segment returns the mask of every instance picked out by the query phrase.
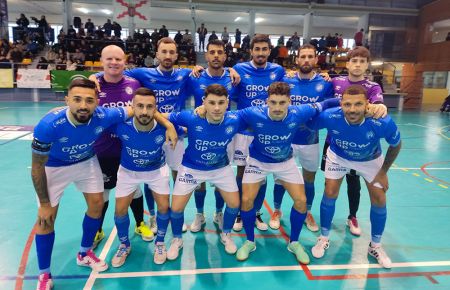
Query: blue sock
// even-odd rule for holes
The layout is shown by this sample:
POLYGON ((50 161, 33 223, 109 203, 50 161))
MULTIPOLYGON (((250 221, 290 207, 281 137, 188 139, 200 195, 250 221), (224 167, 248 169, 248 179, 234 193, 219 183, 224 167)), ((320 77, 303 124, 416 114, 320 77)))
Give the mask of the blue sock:
POLYGON ((382 207, 378 207, 372 204, 370 212, 371 230, 371 238, 372 242, 376 243, 380 243, 382 235, 384 231, 385 226, 387 217, 387 211, 386 206, 382 207))
POLYGON ((153 216, 155 215, 155 203, 153 195, 148 185, 146 184, 144 184, 144 191, 145 199, 150 215, 153 216))
POLYGON ((239 211, 239 208, 229 208, 228 205, 225 209, 224 216, 223 227, 222 232, 226 233, 230 233, 235 221, 237 215, 239 211))
POLYGON ((225 204, 224 199, 223 200, 222 196, 218 190, 215 190, 214 192, 215 196, 216 206, 216 213, 221 212, 222 212, 223 208, 225 204))
POLYGON ((240 211, 243 224, 247 237, 247 240, 254 242, 254 229, 256 218, 256 212, 255 208, 250 209, 252 210, 246 211, 242 210, 240 211))
POLYGON ((157 230, 157 236, 155 240, 155 243, 160 242, 164 242, 164 240, 167 230, 170 219, 170 208, 168 212, 163 214, 158 211, 156 216, 157 230))
POLYGON ((55 238, 55 232, 50 232, 52 233, 40 235, 36 234, 35 237, 35 241, 38 261, 39 269, 40 274, 45 273, 50 273, 50 269, 51 259, 52 252, 55 238))
POLYGON ((128 248, 130 245, 129 237, 128 235, 129 231, 130 221, 128 213, 122 216, 114 216, 114 219, 117 230, 117 234, 120 242, 121 244, 125 244, 128 248))
POLYGON ((195 190, 194 193, 195 202, 197 210, 197 213, 203 213, 204 211, 204 207, 206 195, 206 191, 204 190, 195 190))
POLYGON ((182 228, 184 221, 184 211, 180 212, 171 211, 170 216, 170 217, 172 228, 173 237, 176 238, 181 238, 182 234, 182 228))
POLYGON ((242 200, 242 177, 240 177, 236 176, 236 181, 238 188, 240 200, 242 200))
POLYGON ((320 211, 320 215, 321 233, 323 236, 327 237, 329 234, 331 227, 332 220, 335 212, 335 205, 336 199, 329 198, 324 194, 321 203, 320 211))
POLYGON ((304 221, 306 218, 307 213, 302 213, 298 211, 293 207, 291 209, 290 217, 291 231, 290 238, 290 242, 293 242, 298 241, 299 237, 304 221))
POLYGON ((282 185, 278 184, 275 184, 274 187, 273 193, 274 197, 273 198, 274 202, 274 206, 275 210, 279 210, 281 207, 281 206, 285 191, 285 189, 282 185))
POLYGON ((85 214, 82 226, 83 231, 80 252, 80 253, 83 257, 87 251, 92 247, 93 243, 96 233, 100 226, 101 220, 101 218, 94 218, 90 217, 86 214, 85 214))
POLYGON ((304 187, 305 185, 305 192, 306 196, 307 206, 308 211, 310 211, 311 210, 315 195, 315 188, 314 183, 305 182, 304 187))
POLYGON ((261 209, 263 205, 266 193, 267 183, 263 183, 265 184, 262 184, 255 199, 254 203, 254 207, 257 213, 258 212, 261 210, 261 209))

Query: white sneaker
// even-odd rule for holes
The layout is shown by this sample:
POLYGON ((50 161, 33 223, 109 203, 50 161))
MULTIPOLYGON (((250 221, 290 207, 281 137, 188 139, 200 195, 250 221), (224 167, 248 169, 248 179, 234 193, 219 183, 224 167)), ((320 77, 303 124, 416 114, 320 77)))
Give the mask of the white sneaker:
POLYGON ((167 259, 170 260, 174 260, 178 257, 180 249, 182 249, 183 245, 183 240, 180 238, 173 238, 171 242, 171 244, 168 251, 167 252, 167 259))
POLYGON ((182 227, 182 231, 183 233, 187 232, 187 228, 188 229, 186 224, 184 223, 182 227))
POLYGON ((218 226, 220 230, 223 230, 223 222, 224 214, 221 212, 215 212, 213 218, 213 222, 218 226))
POLYGON ((305 221, 306 226, 311 232, 315 232, 319 231, 319 227, 313 217, 310 211, 308 211, 307 214, 305 221))
POLYGON ((206 223, 205 218, 203 213, 197 213, 191 225, 190 226, 190 231, 194 233, 201 231, 203 226, 206 223))
POLYGON ((223 231, 220 235, 220 239, 222 243, 225 247, 225 251, 229 254, 235 254, 237 250, 237 246, 236 245, 231 237, 230 233, 223 233, 223 231))
POLYGON ((278 230, 280 227, 280 220, 282 216, 282 212, 279 210, 275 210, 273 213, 269 222, 269 226, 274 230, 278 230))
POLYGON ((89 267, 94 271, 98 272, 102 272, 108 269, 108 264, 104 261, 98 258, 92 250, 91 249, 86 252, 86 256, 82 257, 80 253, 77 256, 77 264, 80 266, 89 267))
POLYGON ((360 227, 359 226, 358 221, 356 217, 353 217, 347 220, 347 226, 348 226, 351 233, 352 234, 356 236, 360 236, 362 232, 360 227))
POLYGON ((320 236, 317 241, 316 245, 313 247, 311 251, 313 256, 316 258, 321 258, 324 256, 325 252, 329 247, 329 239, 326 237, 320 236))
POLYGON ((235 222, 233 226, 233 230, 237 232, 241 231, 243 228, 243 223, 240 215, 239 214, 236 218, 235 222))
POLYGON ((387 269, 389 269, 392 267, 392 263, 391 260, 384 250, 381 246, 381 244, 379 244, 372 246, 372 243, 369 243, 368 252, 369 255, 377 259, 378 263, 383 267, 387 269))
POLYGON ((261 219, 262 214, 257 212, 256 214, 256 218, 255 225, 256 226, 258 230, 263 231, 267 231, 268 229, 268 225, 261 219))
POLYGON ((163 242, 158 242, 155 244, 154 253, 154 263, 159 265, 165 263, 165 262, 167 258, 167 253, 165 245, 163 242))
POLYGON ((148 222, 149 227, 154 234, 158 233, 157 232, 157 228, 156 215, 152 215, 154 216, 150 216, 148 222))
POLYGON ((127 258, 131 251, 131 246, 127 247, 126 246, 125 244, 121 244, 118 249, 116 253, 113 257, 111 263, 113 267, 118 267, 122 266, 125 262, 127 258))
POLYGON ((53 288, 53 284, 52 280, 51 275, 50 273, 42 273, 44 274, 40 274, 38 278, 38 282, 36 290, 50 290, 53 288))

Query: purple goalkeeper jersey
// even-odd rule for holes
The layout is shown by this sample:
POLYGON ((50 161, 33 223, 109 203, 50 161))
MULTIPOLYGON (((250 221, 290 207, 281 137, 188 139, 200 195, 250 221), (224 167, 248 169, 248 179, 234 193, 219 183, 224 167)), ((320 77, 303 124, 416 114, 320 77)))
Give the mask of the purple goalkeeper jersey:
MULTIPOLYGON (((98 95, 99 99, 99 105, 108 108, 130 106, 134 94, 137 89, 141 87, 139 81, 125 75, 118 83, 110 83, 105 80, 103 76, 102 76, 98 78, 99 84, 100 82, 101 91, 98 95)), ((120 157, 121 151, 121 141, 110 131, 106 129, 94 145, 94 150, 98 157, 120 157)))
POLYGON ((381 87, 376 83, 365 79, 361 81, 355 82, 350 81, 347 76, 338 76, 340 77, 333 78, 332 81, 333 84, 335 97, 342 98, 343 92, 351 85, 362 85, 366 89, 368 96, 368 102, 374 104, 379 103, 383 103, 383 97, 381 87))

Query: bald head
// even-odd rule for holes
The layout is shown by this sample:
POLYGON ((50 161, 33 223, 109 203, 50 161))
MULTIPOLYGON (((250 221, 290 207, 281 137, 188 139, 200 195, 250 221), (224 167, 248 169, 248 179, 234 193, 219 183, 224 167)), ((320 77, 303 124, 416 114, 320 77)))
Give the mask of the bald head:
POLYGON ((124 51, 119 46, 113 45, 108 45, 102 50, 101 55, 101 60, 103 67, 105 77, 107 81, 116 81, 121 79, 123 75, 123 72, 125 68, 126 59, 124 51))

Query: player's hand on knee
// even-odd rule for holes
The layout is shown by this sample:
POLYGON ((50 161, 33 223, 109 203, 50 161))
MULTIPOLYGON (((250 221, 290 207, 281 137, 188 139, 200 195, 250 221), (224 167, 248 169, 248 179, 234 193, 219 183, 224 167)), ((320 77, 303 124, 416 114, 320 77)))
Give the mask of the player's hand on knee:
POLYGON ((195 107, 194 113, 200 117, 203 118, 207 117, 206 116, 206 110, 204 106, 205 105, 202 105, 200 106, 196 108, 195 107))
POLYGON ((381 185, 383 190, 386 191, 389 189, 389 184, 387 175, 385 171, 384 170, 380 170, 377 174, 374 179, 370 184, 374 187, 377 183, 381 185))
POLYGON ((376 119, 382 118, 386 117, 387 113, 387 107, 383 104, 369 104, 366 111, 366 117, 372 117, 376 119))
POLYGON ((38 210, 38 224, 42 229, 50 228, 53 226, 55 219, 56 215, 56 211, 53 209, 49 203, 47 204, 41 204, 41 205, 38 210))

